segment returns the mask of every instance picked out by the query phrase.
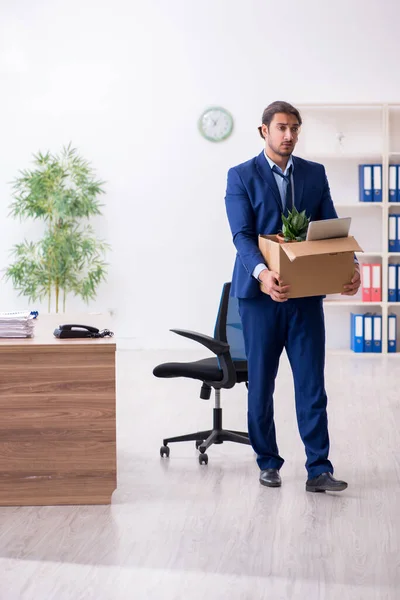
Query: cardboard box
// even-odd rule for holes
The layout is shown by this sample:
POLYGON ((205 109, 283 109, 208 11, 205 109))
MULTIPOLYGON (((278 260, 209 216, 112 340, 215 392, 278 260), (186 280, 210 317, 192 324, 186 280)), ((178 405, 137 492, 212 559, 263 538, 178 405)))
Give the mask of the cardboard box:
MULTIPOLYGON (((308 241, 279 244, 276 235, 259 235, 259 248, 269 269, 277 272, 285 284, 291 286, 290 297, 295 298, 339 293, 343 292, 343 286, 351 281, 354 271, 354 251, 363 252, 354 237, 338 238, 315 241, 308 241)), ((260 290, 264 291, 262 285, 260 290)))

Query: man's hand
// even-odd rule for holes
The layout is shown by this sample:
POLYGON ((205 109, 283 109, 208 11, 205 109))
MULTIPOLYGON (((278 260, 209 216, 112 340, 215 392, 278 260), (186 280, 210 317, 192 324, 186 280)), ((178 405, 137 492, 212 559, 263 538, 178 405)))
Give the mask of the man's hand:
POLYGON ((342 294, 343 295, 353 296, 357 293, 361 284, 360 272, 360 268, 358 264, 355 264, 355 271, 352 279, 350 283, 345 285, 342 294))
POLYGON ((265 269, 259 274, 259 278, 261 282, 261 287, 262 291, 268 294, 274 301, 279 302, 286 302, 289 296, 290 286, 284 285, 277 272, 272 271, 265 269))

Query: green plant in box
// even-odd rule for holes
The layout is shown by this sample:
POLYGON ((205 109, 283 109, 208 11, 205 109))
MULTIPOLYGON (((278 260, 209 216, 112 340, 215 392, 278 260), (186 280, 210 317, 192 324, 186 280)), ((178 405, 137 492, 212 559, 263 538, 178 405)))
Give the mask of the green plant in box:
POLYGON ((288 211, 288 215, 285 217, 282 213, 282 237, 285 242, 296 241, 305 241, 308 227, 310 220, 306 215, 306 211, 303 211, 300 214, 294 206, 292 211, 288 211))

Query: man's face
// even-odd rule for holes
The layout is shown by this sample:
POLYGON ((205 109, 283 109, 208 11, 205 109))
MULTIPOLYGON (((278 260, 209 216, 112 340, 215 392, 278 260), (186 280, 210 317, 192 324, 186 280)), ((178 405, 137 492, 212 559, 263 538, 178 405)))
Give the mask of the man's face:
POLYGON ((294 149, 298 140, 298 135, 300 130, 300 126, 298 120, 294 115, 282 113, 276 113, 273 118, 268 129, 266 125, 262 125, 262 130, 266 143, 267 148, 269 147, 273 152, 280 156, 290 156, 294 149))

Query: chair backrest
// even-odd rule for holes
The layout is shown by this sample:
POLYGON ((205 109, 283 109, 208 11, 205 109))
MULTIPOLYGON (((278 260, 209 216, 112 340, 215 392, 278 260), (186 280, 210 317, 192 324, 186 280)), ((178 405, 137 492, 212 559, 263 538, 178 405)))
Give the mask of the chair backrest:
POLYGON ((247 360, 246 359, 242 326, 238 308, 238 299, 230 296, 231 283, 227 282, 223 286, 214 332, 214 337, 220 341, 227 342, 230 346, 230 352, 232 360, 239 361, 247 360))

